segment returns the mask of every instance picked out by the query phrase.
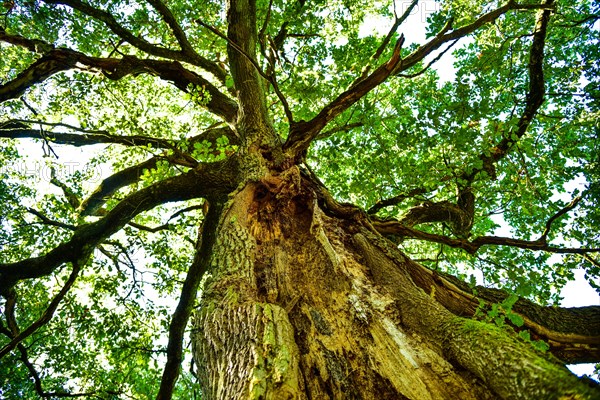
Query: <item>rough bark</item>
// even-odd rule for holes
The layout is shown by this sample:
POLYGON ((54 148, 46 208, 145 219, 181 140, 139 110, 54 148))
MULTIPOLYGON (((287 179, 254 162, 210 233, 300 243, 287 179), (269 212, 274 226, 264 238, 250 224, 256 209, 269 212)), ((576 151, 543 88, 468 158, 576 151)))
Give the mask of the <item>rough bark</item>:
MULTIPOLYGON (((539 353, 509 330, 470 319, 478 302, 466 286, 448 276, 434 273, 408 259, 380 235, 386 233, 433 241, 475 252, 482 245, 506 245, 528 249, 586 254, 599 249, 558 249, 548 245, 546 238, 553 216, 539 240, 531 241, 492 237, 467 239, 473 221, 475 198, 469 185, 459 188, 456 203, 445 201, 412 208, 402 221, 377 221, 351 205, 340 205, 313 179, 299 170, 311 142, 336 130, 322 131, 333 120, 386 80, 408 70, 445 43, 453 42, 514 10, 539 10, 530 53, 529 88, 525 109, 512 133, 498 142, 482 160, 484 166, 461 176, 470 184, 481 171, 494 178, 495 165, 527 131, 544 99, 543 53, 552 0, 536 4, 520 4, 512 0, 455 30, 449 22, 425 44, 402 58, 402 39, 397 41, 391 56, 369 74, 370 68, 308 121, 295 121, 272 77, 271 83, 283 104, 291 127, 285 145, 272 126, 265 96, 266 75, 257 59, 257 6, 255 0, 228 0, 226 36, 213 29, 226 44, 235 101, 188 65, 199 66, 223 84, 228 74, 221 66, 198 55, 168 6, 160 0, 148 0, 175 36, 179 49, 156 45, 134 35, 107 12, 77 0, 45 0, 50 4, 64 4, 104 24, 109 30, 150 57, 124 55, 120 58, 99 58, 0 30, 0 40, 40 54, 40 58, 0 88, 0 101, 17 98, 29 88, 60 72, 75 69, 96 72, 115 80, 142 73, 154 75, 185 91, 202 89, 211 95, 204 107, 230 125, 222 130, 239 145, 239 150, 225 162, 202 165, 180 158, 174 142, 136 136, 121 138, 102 132, 43 134, 43 139, 78 146, 97 142, 130 145, 150 143, 176 152, 169 161, 192 167, 189 171, 146 188, 125 198, 97 222, 74 228, 73 237, 45 255, 0 265, 0 293, 11 302, 15 283, 48 275, 67 262, 77 265, 103 240, 120 229, 136 215, 166 202, 204 197, 212 204, 202 229, 201 244, 184 283, 180 302, 171 320, 166 363, 158 399, 170 399, 181 365, 183 336, 202 275, 206 271, 199 311, 195 312, 193 336, 194 355, 206 399, 599 399, 599 391, 571 374, 555 356, 539 353), (443 237, 411 229, 417 224, 446 221, 460 239, 443 237)), ((551 311, 520 300, 513 309, 524 317, 526 329, 549 342, 562 361, 599 360, 598 308, 551 311), (572 322, 585 317, 585 325, 572 322)), ((109 177, 81 207, 85 214, 97 211, 105 197, 136 180, 141 170, 156 163, 153 159, 109 177)), ((38 137, 38 130, 28 129, 32 123, 0 126, 0 137, 38 137)), ((18 347, 27 365, 26 349, 12 331, 13 342, 4 351, 18 347)), ((502 301, 500 292, 480 290, 478 295, 490 301, 502 301)), ((286 21, 273 41, 280 49, 288 33, 286 21)), ((377 61, 400 23, 399 19, 373 58, 377 61)), ((396 196, 371 208, 372 213, 407 196, 396 196)), ((40 380, 32 366, 32 374, 42 394, 40 380)), ((14 320, 14 307, 6 313, 8 322, 14 320)))
POLYGON ((207 399, 225 399, 521 399, 600 398, 600 393, 581 382, 553 357, 536 352, 530 345, 517 339, 515 334, 485 323, 459 317, 441 305, 433 294, 428 294, 415 284, 409 274, 412 262, 371 229, 358 213, 355 218, 338 218, 325 214, 311 185, 294 166, 282 174, 266 176, 259 182, 251 182, 229 197, 217 229, 217 239, 199 309, 193 325, 194 356, 207 399))

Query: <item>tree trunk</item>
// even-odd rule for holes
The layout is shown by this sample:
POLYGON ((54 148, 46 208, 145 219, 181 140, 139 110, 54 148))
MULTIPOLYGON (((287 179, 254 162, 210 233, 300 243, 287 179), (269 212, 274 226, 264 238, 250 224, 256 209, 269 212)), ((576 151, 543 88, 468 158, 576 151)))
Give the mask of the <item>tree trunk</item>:
POLYGON ((492 325, 458 317, 437 303, 434 292, 427 294, 411 280, 408 271, 412 262, 372 230, 359 212, 342 219, 331 215, 323 204, 317 201, 316 185, 294 167, 286 171, 246 185, 230 196, 221 214, 199 311, 195 315, 192 340, 195 360, 206 399, 491 399, 559 399, 598 398, 598 394, 577 379, 560 362, 538 352, 515 335, 492 325))

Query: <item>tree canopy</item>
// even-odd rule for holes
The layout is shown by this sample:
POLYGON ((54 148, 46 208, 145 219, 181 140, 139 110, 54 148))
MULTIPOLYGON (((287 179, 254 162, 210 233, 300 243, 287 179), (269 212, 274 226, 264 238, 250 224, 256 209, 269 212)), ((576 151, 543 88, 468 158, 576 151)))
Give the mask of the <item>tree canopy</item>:
POLYGON ((483 294, 474 317, 519 332, 520 337, 542 351, 549 350, 565 362, 600 362, 600 318, 583 320, 589 341, 577 351, 552 344, 529 314, 512 310, 517 300, 533 306, 560 306, 560 290, 582 268, 591 286, 600 291, 600 4, 590 0, 493 1, 457 0, 424 2, 336 0, 202 0, 14 0, 0 4, 0 308, 0 397, 14 398, 87 396, 91 398, 151 398, 161 391, 161 382, 177 380, 173 396, 187 399, 200 392, 189 359, 188 320, 203 271, 193 269, 202 252, 201 231, 229 194, 264 168, 247 154, 257 151, 282 172, 294 166, 317 183, 318 201, 337 215, 359 216, 409 257, 476 297, 483 294), (426 40, 417 43, 406 20, 417 15, 426 27, 426 40), (445 68, 455 71, 451 78, 440 74, 445 68), (178 365, 188 356, 178 380, 178 365))

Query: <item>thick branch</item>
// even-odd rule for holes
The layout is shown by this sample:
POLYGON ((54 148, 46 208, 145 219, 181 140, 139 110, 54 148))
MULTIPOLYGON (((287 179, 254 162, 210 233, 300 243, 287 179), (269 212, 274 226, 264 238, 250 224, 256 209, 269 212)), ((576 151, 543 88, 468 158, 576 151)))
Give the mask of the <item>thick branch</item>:
POLYGON ((583 397, 596 398, 597 394, 574 376, 556 359, 541 355, 530 346, 505 330, 494 325, 476 321, 470 318, 461 318, 441 305, 434 292, 430 293, 415 287, 410 275, 410 261, 393 246, 385 245, 385 240, 380 247, 378 238, 366 230, 353 236, 353 241, 369 269, 375 283, 396 298, 395 304, 402 318, 403 325, 434 340, 455 366, 459 365, 477 377, 500 398, 513 399, 567 397, 573 393, 580 393, 583 397), (515 353, 530 361, 526 363, 515 363, 515 353), (506 379, 507 371, 509 376, 518 376, 518 379, 506 379), (523 388, 535 388, 535 391, 527 393, 523 388))
MULTIPOLYGON (((489 151, 489 154, 482 154, 478 157, 483 161, 481 168, 472 170, 469 174, 465 174, 464 179, 470 181, 479 173, 485 171, 493 178, 495 178, 495 164, 501 159, 506 156, 515 143, 519 141, 526 132, 533 119, 544 100, 545 88, 543 65, 545 40, 551 12, 547 10, 539 13, 534 30, 533 39, 530 51, 529 64, 529 89, 527 95, 526 104, 522 115, 515 128, 510 130, 501 141, 489 151)), ((544 0, 541 6, 551 7, 554 0, 544 0)))
POLYGON ((196 252, 194 260, 190 267, 182 288, 179 302, 173 314, 169 328, 169 342, 167 348, 167 361, 164 369, 159 392, 156 400, 168 400, 172 398, 173 390, 181 368, 183 339, 184 333, 196 299, 198 286, 202 277, 210 264, 210 259, 216 239, 216 231, 222 209, 218 202, 212 202, 202 227, 200 245, 196 252))
POLYGON ((402 36, 397 42, 394 49, 393 54, 387 62, 382 65, 366 78, 360 81, 346 91, 341 94, 329 104, 310 121, 300 121, 291 125, 289 135, 284 147, 291 156, 295 157, 302 154, 308 147, 313 139, 316 138, 323 128, 332 120, 389 77, 394 70, 402 61, 400 55, 401 47, 404 41, 402 36))
POLYGON ((457 205, 447 201, 439 202, 425 202, 408 210, 402 217, 399 222, 403 225, 411 228, 416 225, 426 223, 439 222, 443 222, 448 224, 456 236, 466 236, 472 225, 473 219, 473 215, 457 205))
POLYGON ((156 206, 164 203, 187 200, 201 197, 212 198, 233 189, 235 185, 235 159, 203 165, 184 174, 161 181, 128 196, 119 203, 102 218, 96 222, 79 227, 68 241, 63 243, 44 255, 12 263, 0 263, 0 293, 5 294, 17 281, 48 275, 65 262, 77 262, 81 259, 85 259, 97 244, 119 230, 135 216, 156 206))
POLYGON ((385 81, 401 61, 400 52, 404 39, 402 36, 396 44, 392 57, 369 76, 357 82, 349 89, 341 94, 334 100, 322 109, 314 118, 307 122, 301 121, 291 124, 288 139, 283 147, 294 157, 303 153, 326 125, 332 120, 378 85, 385 81))
MULTIPOLYGON (((176 51, 155 45, 135 35, 120 25, 112 15, 106 11, 100 10, 78 0, 43 0, 49 4, 60 4, 69 6, 93 18, 106 24, 112 32, 135 47, 151 55, 178 61, 181 61, 196 65, 211 73, 222 82, 225 82, 225 71, 221 68, 217 64, 206 59, 197 54, 188 44, 182 47, 182 51, 176 51)), ((180 40, 178 31, 182 30, 173 18, 166 21, 174 32, 178 40, 180 40), (175 26, 178 28, 176 32, 175 26)), ((159 5, 159 2, 155 0, 150 3, 159 5)), ((166 16, 159 10, 158 10, 164 18, 166 16)))
POLYGON ((0 25, 0 41, 2 41, 17 46, 23 47, 35 53, 44 54, 54 49, 54 45, 38 39, 30 39, 23 37, 19 35, 8 35, 4 29, 0 25))
MULTIPOLYGON (((105 203, 107 198, 123 187, 128 186, 139 181, 145 170, 149 170, 155 168, 159 160, 165 160, 175 165, 180 165, 188 167, 196 167, 198 162, 186 154, 179 151, 174 147, 177 150, 175 154, 164 156, 155 156, 143 162, 124 169, 103 180, 97 188, 87 199, 83 201, 79 207, 79 212, 83 215, 95 215, 103 204, 105 203)), ((203 133, 189 140, 189 147, 193 148, 194 143, 204 140, 209 141, 213 143, 224 134, 232 133, 228 127, 223 129, 210 129, 203 133)))
MULTIPOLYGON (((0 103, 9 99, 17 98, 23 94, 27 89, 36 84, 42 82, 54 74, 63 71, 75 68, 76 64, 76 60, 66 54, 62 51, 52 50, 34 63, 25 70, 18 74, 16 78, 0 86, 0 103)), ((0 41, 4 35, 0 34, 0 41)))
POLYGON ((120 171, 103 180, 94 192, 80 204, 79 211, 81 215, 95 215, 110 196, 120 189, 139 181, 145 169, 151 169, 156 167, 159 158, 153 157, 150 159, 120 171))
MULTIPOLYGON (((528 329, 535 339, 542 339, 550 345, 550 351, 556 356, 567 363, 573 363, 596 362, 600 361, 600 307, 596 306, 573 308, 545 307, 537 305, 525 299, 519 299, 512 307, 511 312, 518 314, 523 318, 524 322, 523 328, 528 329)), ((480 299, 490 304, 498 304, 506 299, 507 293, 501 290, 481 287, 471 288, 464 282, 448 274, 430 270, 419 264, 413 262, 408 265, 410 274, 414 282, 426 292, 435 297, 442 305, 455 314, 461 316, 473 316, 478 308, 480 299)))
MULTIPOLYGON (((228 45, 235 49, 238 53, 246 58, 254 67, 256 72, 271 84, 284 109, 284 112, 289 122, 293 122, 293 116, 289 107, 287 100, 279 88, 275 75, 272 67, 269 72, 264 72, 255 58, 248 54, 239 46, 228 37, 220 32, 219 30, 198 20, 197 22, 228 42, 228 45)), ((266 56, 270 63, 274 61, 267 56, 266 56)))
MULTIPOLYGON (((145 147, 149 145, 155 148, 169 148, 172 146, 166 140, 142 136, 130 136, 112 135, 107 132, 103 133, 75 133, 63 132, 45 131, 45 139, 53 143, 73 146, 77 147, 100 144, 119 144, 127 146, 138 146, 145 147)), ((14 129, 4 129, 0 128, 0 137, 4 138, 17 139, 28 138, 41 139, 39 129, 22 128, 14 129)))
POLYGON ((417 188, 408 192, 397 195, 387 199, 383 199, 378 201, 371 207, 367 211, 368 214, 371 215, 375 214, 382 209, 386 207, 396 205, 407 199, 430 192, 431 190, 424 188, 417 188))
MULTIPOLYGON (((533 41, 530 53, 529 72, 530 82, 525 109, 521 118, 517 125, 516 132, 509 132, 508 137, 503 138, 497 146, 493 148, 490 155, 481 154, 480 158, 483 162, 481 168, 466 173, 461 177, 469 184, 459 188, 458 200, 456 205, 448 202, 428 203, 410 209, 400 222, 405 226, 411 228, 415 225, 426 222, 447 222, 457 236, 467 237, 473 222, 475 198, 470 186, 477 173, 484 171, 488 172, 491 177, 495 176, 495 163, 507 154, 514 143, 520 139, 526 132, 532 120, 542 103, 545 90, 544 83, 543 68, 544 46, 548 21, 550 16, 550 11, 540 11, 536 23, 533 41)), ((546 244, 547 231, 536 243, 531 242, 519 241, 518 245, 527 248, 537 247, 542 250, 551 251, 551 247, 546 244)), ((479 243, 495 244, 489 237, 488 239, 479 243)), ((549 6, 552 1, 545 1, 544 5, 549 6)), ((549 220, 546 232, 553 221, 549 220)), ((497 242, 503 243, 503 239, 497 242)), ((482 21, 481 17, 478 21, 482 21)))
POLYGON ((256 0, 230 0, 228 6, 227 15, 228 27, 227 36, 228 44, 227 48, 231 71, 241 110, 239 124, 243 129, 242 135, 248 139, 248 143, 254 142, 259 136, 273 140, 278 136, 273 132, 269 119, 267 110, 263 84, 256 60, 257 30, 256 23, 256 0))
MULTIPOLYGON (((158 12, 170 28, 173 33, 183 52, 190 55, 194 55, 198 56, 193 49, 185 33, 177 21, 169 8, 160 0, 147 0, 158 12)), ((215 63, 214 65, 215 69, 217 66, 215 63)))
POLYGON ((400 73, 412 67, 445 43, 459 39, 472 33, 486 24, 491 23, 508 11, 522 9, 550 9, 551 5, 545 4, 522 5, 510 0, 507 4, 482 16, 472 23, 452 31, 450 20, 435 37, 403 59, 400 58, 400 47, 402 39, 397 43, 392 56, 389 61, 381 66, 366 78, 358 82, 322 109, 314 118, 307 122, 300 121, 292 126, 284 148, 294 157, 300 155, 307 149, 311 142, 328 123, 361 98, 384 81, 391 75, 400 73))
MULTIPOLYGON (((237 104, 218 90, 215 86, 199 75, 185 68, 179 62, 145 59, 141 59, 131 56, 125 56, 120 59, 90 57, 80 52, 61 48, 50 51, 17 76, 14 80, 8 82, 0 87, 0 102, 21 96, 30 86, 43 81, 55 73, 72 69, 76 69, 101 71, 110 79, 117 80, 129 75, 148 73, 169 81, 182 90, 187 91, 190 85, 201 88, 209 93, 209 99, 205 106, 210 111, 230 122, 234 122, 237 118, 237 104)), ((0 32, 0 40, 10 36, 0 32)), ((30 40, 18 37, 24 41, 30 40)))

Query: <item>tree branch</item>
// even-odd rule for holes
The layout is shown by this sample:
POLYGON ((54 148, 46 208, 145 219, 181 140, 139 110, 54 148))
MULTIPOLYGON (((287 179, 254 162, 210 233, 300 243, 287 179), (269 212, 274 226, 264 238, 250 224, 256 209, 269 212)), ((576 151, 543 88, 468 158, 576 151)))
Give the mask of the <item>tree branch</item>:
POLYGON ((466 236, 472 225, 472 215, 461 207, 448 201, 441 201, 439 202, 424 202, 417 206, 410 208, 402 217, 399 222, 403 225, 411 228, 416 225, 425 223, 438 222, 444 222, 448 224, 456 236, 466 236))
POLYGON ((410 192, 400 194, 387 199, 383 199, 378 201, 372 206, 367 210, 367 214, 372 215, 376 214, 377 212, 386 207, 396 205, 407 199, 430 192, 431 190, 424 188, 418 188, 408 191, 410 192))
POLYGON ((584 259, 593 265, 598 268, 600 268, 600 262, 597 261, 587 254, 585 254, 581 255, 583 259, 584 259))
POLYGON ((554 221, 555 221, 559 218, 567 213, 576 207, 581 200, 583 196, 577 196, 566 206, 564 207, 551 217, 546 223, 545 229, 544 231, 538 240, 541 241, 546 241, 552 225, 554 221))
POLYGON ((101 207, 111 195, 123 187, 128 186, 139 181, 145 169, 149 170, 156 167, 159 157, 153 157, 145 161, 124 169, 115 173, 109 177, 103 180, 93 193, 81 203, 78 210, 80 214, 85 216, 90 215, 96 215, 101 207))
MULTIPOLYGON (((520 299, 511 307, 511 312, 517 314, 523 318, 524 326, 516 329, 528 329, 535 338, 545 340, 550 346, 550 351, 556 356, 567 363, 600 362, 600 307, 594 306, 573 308, 547 307, 537 305, 525 299, 520 299)), ((506 299, 507 293, 501 290, 482 287, 471 288, 468 284, 448 274, 437 271, 433 271, 415 262, 410 262, 408 266, 409 272, 415 284, 431 295, 445 307, 456 315, 472 317, 480 305, 480 299, 490 304, 499 304, 506 299)))
POLYGON ((349 89, 341 94, 334 100, 322 109, 314 118, 309 121, 299 121, 290 125, 290 132, 287 140, 283 148, 294 158, 300 155, 307 149, 311 142, 329 122, 340 114, 374 88, 387 79, 392 72, 402 61, 400 55, 401 47, 404 41, 404 37, 402 35, 396 43, 393 53, 389 60, 378 68, 366 78, 358 82, 349 89))
POLYGON ((147 2, 153 6, 158 12, 167 25, 169 26, 173 33, 183 52, 190 55, 194 54, 198 56, 192 47, 185 33, 177 21, 169 8, 160 0, 147 0, 147 2))
POLYGON ((472 181, 477 174, 484 171, 488 173, 492 178, 495 178, 495 164, 501 159, 506 156, 514 144, 519 141, 526 132, 530 124, 544 100, 545 86, 543 66, 545 42, 548 24, 551 13, 548 8, 553 6, 553 0, 543 0, 540 6, 547 11, 540 11, 535 25, 529 60, 529 87, 527 95, 526 104, 523 113, 518 122, 515 130, 511 129, 496 146, 489 150, 489 155, 483 153, 479 157, 483 162, 481 168, 474 169, 463 177, 466 181, 472 181))
POLYGON ((486 24, 494 21, 502 15, 511 10, 552 9, 551 4, 519 4, 513 0, 509 0, 507 4, 482 16, 472 23, 452 31, 451 19, 435 37, 403 59, 400 58, 400 47, 403 41, 403 37, 397 42, 392 56, 389 61, 381 66, 366 78, 358 82, 327 105, 310 121, 299 121, 291 126, 289 136, 283 148, 293 157, 300 156, 308 147, 312 141, 327 124, 341 113, 360 99, 374 88, 383 82, 391 75, 396 75, 410 68, 419 62, 446 42, 457 40, 477 30, 486 24))
MULTIPOLYGON (((225 82, 226 74, 224 70, 218 66, 218 64, 210 61, 197 54, 189 45, 182 45, 182 51, 177 51, 158 46, 136 36, 119 24, 113 16, 107 12, 93 7, 86 3, 76 0, 44 0, 45 3, 52 4, 60 4, 68 6, 104 23, 111 31, 124 40, 132 45, 148 54, 177 61, 186 62, 200 67, 211 73, 223 83, 225 82)), ((166 21, 173 31, 179 42, 180 39, 178 31, 182 30, 175 20, 172 18, 168 21, 166 21)), ((156 0, 148 0, 153 6, 161 3, 156 0)), ((157 8, 157 9, 165 19, 165 15, 157 8)))
POLYGON ((59 180, 56 176, 56 172, 54 167, 51 167, 51 178, 50 183, 61 189, 70 206, 74 209, 78 208, 80 204, 80 201, 76 194, 64 183, 59 180))
POLYGON ((159 226, 153 227, 148 227, 137 223, 131 222, 127 224, 137 229, 145 231, 151 233, 155 233, 162 230, 167 230, 171 228, 170 221, 182 214, 188 211, 196 210, 200 209, 201 210, 206 206, 202 205, 198 205, 187 207, 183 209, 179 210, 168 218, 167 222, 159 226))
POLYGON ((256 72, 272 85, 274 90, 284 109, 284 112, 289 122, 293 122, 293 116, 286 98, 280 90, 274 74, 270 75, 263 71, 258 63, 252 56, 248 54, 232 40, 217 29, 199 20, 195 21, 226 41, 228 45, 232 47, 252 64, 256 70, 256 72))
POLYGON ((181 140, 170 140, 138 135, 125 136, 112 134, 104 130, 87 130, 69 124, 19 119, 15 119, 0 123, 0 137, 14 139, 26 138, 41 139, 39 129, 31 129, 30 125, 36 124, 54 127, 65 127, 80 133, 45 131, 45 139, 53 143, 78 147, 100 144, 117 144, 125 146, 134 146, 158 148, 176 150, 184 143, 193 146, 194 143, 206 140, 214 144, 217 138, 226 136, 231 144, 239 145, 239 139, 235 134, 232 129, 227 126, 218 128, 213 126, 193 137, 181 140))
MULTIPOLYGON (((388 32, 388 33, 372 57, 373 60, 377 60, 381 55, 390 42, 393 36, 396 32, 402 23, 411 15, 413 10, 417 5, 419 1, 417 0, 413 0, 409 5, 404 12, 402 16, 398 17, 396 14, 394 23, 388 32)), ((394 2, 394 7, 396 4, 394 2)))
POLYGON ((40 317, 28 327, 13 337, 11 341, 0 349, 0 359, 11 351, 26 338, 30 336, 41 327, 49 322, 58 306, 72 286, 76 279, 80 271, 80 266, 78 262, 73 262, 73 269, 69 277, 57 295, 53 298, 48 307, 40 317))
POLYGON ((386 221, 374 220, 372 223, 375 229, 383 235, 394 235, 407 238, 419 239, 437 243, 444 244, 450 247, 463 249, 470 254, 474 254, 483 246, 493 245, 494 246, 507 246, 536 251, 542 251, 560 254, 585 254, 589 253, 600 252, 600 248, 563 248, 550 245, 543 240, 538 239, 533 241, 494 236, 482 236, 470 241, 466 239, 456 239, 445 236, 420 231, 406 226, 397 221, 386 221))
POLYGON ((256 0, 232 0, 228 2, 227 13, 228 28, 227 33, 227 49, 230 67, 241 110, 238 126, 246 128, 252 127, 252 129, 242 129, 242 134, 248 144, 256 141, 259 136, 274 143, 279 143, 279 136, 275 133, 269 120, 263 84, 256 60, 257 31, 256 20, 256 0))
POLYGON ((340 132, 347 132, 355 128, 361 127, 365 124, 361 122, 356 122, 354 123, 350 123, 343 125, 324 131, 320 132, 316 139, 321 140, 333 135, 334 134, 340 132))
POLYGON ((47 217, 38 211, 32 208, 27 207, 27 211, 30 213, 36 216, 41 219, 43 224, 51 226, 53 226, 65 229, 74 231, 77 227, 73 225, 67 224, 57 221, 52 220, 47 217))
POLYGON ((411 79, 423 74, 424 73, 434 64, 438 61, 457 43, 459 39, 457 39, 453 41, 443 50, 434 58, 423 68, 421 70, 414 73, 408 74, 398 74, 398 76, 411 79))
POLYGON ((474 32, 486 24, 493 22, 501 16, 509 11, 520 10, 553 10, 554 6, 544 1, 539 4, 521 4, 513 0, 509 0, 504 6, 483 15, 473 22, 454 30, 451 30, 452 20, 449 20, 445 27, 432 39, 427 43, 423 45, 406 57, 401 65, 394 73, 397 74, 404 71, 413 66, 422 60, 433 51, 437 49, 443 44, 447 42, 462 38, 474 32))
MULTIPOLYGON (((0 102, 19 97, 31 86, 44 80, 56 73, 73 69, 102 71, 109 79, 117 80, 129 75, 136 75, 142 73, 147 73, 171 82, 180 89, 187 92, 190 85, 201 88, 209 93, 209 100, 204 106, 211 112, 232 123, 236 121, 238 106, 234 101, 222 93, 207 80, 194 72, 186 69, 178 62, 147 59, 141 59, 131 56, 125 56, 120 59, 90 57, 82 53, 68 49, 63 48, 50 50, 25 70, 18 74, 16 78, 0 86, 0 102)), ((19 41, 30 42, 32 46, 39 41, 19 37, 19 41)), ((0 40, 10 37, 15 38, 15 36, 0 32, 0 40)))
MULTIPOLYGON (((23 94, 30 87, 45 80, 56 73, 75 68, 76 61, 65 56, 64 51, 52 50, 36 61, 25 70, 18 74, 16 78, 0 86, 0 103, 13 98, 17 98, 23 94)), ((3 35, 0 35, 1 40, 3 35)))
POLYGON ((123 393, 118 391, 106 390, 81 393, 57 392, 46 392, 43 388, 41 377, 28 357, 27 348, 21 344, 17 346, 21 356, 21 360, 28 370, 30 375, 33 379, 36 392, 41 398, 68 398, 89 397, 103 395, 117 396, 123 393))
MULTIPOLYGON (((287 30, 289 23, 288 19, 282 23, 282 24, 278 32, 273 39, 273 43, 276 50, 281 50, 286 38, 290 35, 287 30)), ((298 16, 306 4, 306 0, 298 0, 294 3, 292 12, 288 15, 298 16)), ((287 13, 287 9, 285 13, 283 14, 287 13)))
POLYGON ((77 229, 69 240, 59 245, 44 255, 30 258, 17 262, 0 264, 0 294, 4 294, 20 280, 40 277, 51 273, 62 264, 68 262, 78 262, 82 259, 86 259, 96 245, 119 230, 135 216, 160 204, 202 197, 211 198, 226 193, 235 187, 235 174, 237 160, 228 159, 224 161, 207 164, 202 164, 186 173, 161 181, 128 196, 120 202, 102 218, 96 222, 81 226, 77 229))
POLYGON ((156 400, 168 400, 172 398, 173 390, 181 368, 183 342, 183 338, 187 324, 197 297, 198 286, 202 277, 210 265, 212 249, 216 241, 216 231, 223 206, 217 202, 212 202, 201 229, 201 242, 198 248, 183 285, 179 302, 173 314, 169 328, 169 340, 167 348, 167 361, 163 371, 160 388, 156 400))
MULTIPOLYGON (((128 146, 138 146, 145 147, 149 145, 155 148, 171 148, 172 146, 167 140, 136 135, 130 136, 112 135, 105 131, 102 133, 87 133, 84 131, 81 133, 57 132, 53 131, 45 131, 46 139, 52 143, 77 147, 100 144, 118 144, 128 146)), ((0 126, 0 137, 14 139, 30 138, 37 139, 41 139, 39 129, 21 128, 5 129, 0 126)))
MULTIPOLYGON (((495 177, 495 163, 507 154, 512 146, 525 134, 532 120, 542 103, 545 90, 543 70, 544 46, 550 11, 540 11, 537 19, 530 53, 529 70, 530 82, 525 109, 521 118, 518 123, 516 132, 509 132, 508 136, 503 138, 490 152, 491 155, 482 154, 478 157, 483 161, 481 167, 464 173, 460 178, 467 183, 458 188, 458 197, 456 205, 446 201, 434 203, 426 203, 412 208, 405 214, 400 223, 406 227, 411 228, 415 225, 426 222, 448 222, 455 235, 467 238, 472 226, 474 214, 475 197, 470 186, 478 173, 486 171, 491 177, 495 177)), ((556 252, 562 252, 566 250, 548 246, 546 242, 547 232, 554 219, 551 219, 548 223, 546 231, 536 242, 523 241, 513 242, 512 246, 556 252)), ((481 246, 485 244, 504 244, 508 238, 493 239, 489 236, 487 239, 479 238, 470 244, 481 246)), ((550 6, 551 1, 545 0, 542 5, 550 6)))

